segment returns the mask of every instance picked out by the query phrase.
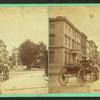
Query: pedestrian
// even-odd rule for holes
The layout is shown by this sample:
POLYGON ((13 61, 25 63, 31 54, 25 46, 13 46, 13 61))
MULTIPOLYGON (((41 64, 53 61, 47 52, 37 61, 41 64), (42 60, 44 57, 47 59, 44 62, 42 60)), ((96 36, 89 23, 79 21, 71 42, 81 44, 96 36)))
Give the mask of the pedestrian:
POLYGON ((0 60, 0 73, 2 73, 3 63, 1 59, 0 60))

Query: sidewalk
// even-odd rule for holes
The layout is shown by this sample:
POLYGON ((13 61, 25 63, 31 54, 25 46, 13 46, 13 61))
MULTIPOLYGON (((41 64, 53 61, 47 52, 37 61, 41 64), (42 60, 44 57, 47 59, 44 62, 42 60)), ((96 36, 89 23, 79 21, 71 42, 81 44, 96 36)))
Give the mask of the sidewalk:
POLYGON ((92 93, 100 93, 100 80, 96 81, 90 86, 89 92, 92 93))
POLYGON ((43 71, 29 71, 25 72, 25 73, 15 77, 4 82, 1 86, 1 93, 4 94, 23 94, 25 93, 30 94, 34 94, 41 93, 39 94, 44 93, 48 93, 48 78, 43 76, 43 71))

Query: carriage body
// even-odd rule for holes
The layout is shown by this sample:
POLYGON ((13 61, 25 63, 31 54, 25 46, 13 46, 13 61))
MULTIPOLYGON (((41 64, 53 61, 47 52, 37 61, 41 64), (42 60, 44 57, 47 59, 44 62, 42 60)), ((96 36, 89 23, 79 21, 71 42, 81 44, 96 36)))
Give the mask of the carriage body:
POLYGON ((65 84, 67 84, 69 78, 73 76, 75 76, 80 84, 80 85, 84 85, 85 84, 87 80, 87 76, 91 76, 91 80, 94 81, 94 80, 98 80, 99 76, 99 72, 98 68, 94 67, 91 61, 87 60, 83 60, 85 61, 81 61, 78 63, 72 64, 68 64, 62 67, 62 68, 59 73, 58 77, 60 84, 65 86, 65 84), (66 77, 66 81, 65 79, 66 77))
POLYGON ((77 64, 68 64, 65 66, 62 67, 67 71, 68 71, 68 73, 72 75, 76 75, 80 69, 81 67, 82 69, 82 66, 77 64))
POLYGON ((89 60, 83 60, 85 61, 80 61, 80 63, 66 64, 68 65, 62 67, 65 68, 68 72, 68 73, 72 75, 72 74, 75 75, 73 74, 78 74, 79 70, 83 68, 85 68, 87 73, 90 73, 88 72, 92 71, 93 66, 89 60))

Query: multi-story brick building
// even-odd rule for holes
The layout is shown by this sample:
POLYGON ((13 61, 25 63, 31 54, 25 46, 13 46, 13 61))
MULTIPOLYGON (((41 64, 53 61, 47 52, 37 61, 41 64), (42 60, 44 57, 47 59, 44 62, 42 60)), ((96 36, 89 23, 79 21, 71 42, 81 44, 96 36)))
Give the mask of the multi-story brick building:
POLYGON ((97 62, 99 65, 100 67, 100 52, 97 51, 97 62))
POLYGON ((92 57, 92 48, 89 42, 89 40, 87 40, 86 45, 86 51, 87 59, 93 58, 92 57))
POLYGON ((97 47, 94 41, 92 40, 88 40, 87 43, 87 57, 93 61, 95 62, 97 59, 97 47))
POLYGON ((87 36, 83 33, 81 33, 81 50, 82 56, 82 60, 86 60, 87 56, 86 54, 86 50, 87 44, 86 46, 87 40, 87 36))
POLYGON ((70 63, 76 63, 80 60, 82 59, 81 50, 81 33, 67 18, 60 16, 55 18, 51 18, 49 19, 50 29, 50 45, 49 43, 50 47, 49 54, 50 72, 52 73, 52 70, 54 73, 58 73, 57 72, 61 67, 63 65, 70 63))

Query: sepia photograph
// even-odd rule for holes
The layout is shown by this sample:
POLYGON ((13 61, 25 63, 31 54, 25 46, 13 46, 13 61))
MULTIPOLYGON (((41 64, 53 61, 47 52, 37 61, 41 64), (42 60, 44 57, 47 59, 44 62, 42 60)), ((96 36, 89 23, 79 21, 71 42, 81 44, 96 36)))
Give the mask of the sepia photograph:
POLYGON ((100 92, 100 77, 99 79, 100 73, 100 7, 98 6, 51 6, 53 7, 49 7, 49 55, 49 93, 95 93, 100 92))
POLYGON ((20 6, 16 7, 0 7, 0 94, 47 94, 48 92, 48 8, 46 7, 27 7, 20 6))
POLYGON ((36 6, 19 6, 17 7, 0 7, 0 94, 53 94, 58 93, 56 94, 67 93, 65 94, 72 93, 100 93, 100 32, 100 7, 98 6, 49 6, 44 7, 36 6))

